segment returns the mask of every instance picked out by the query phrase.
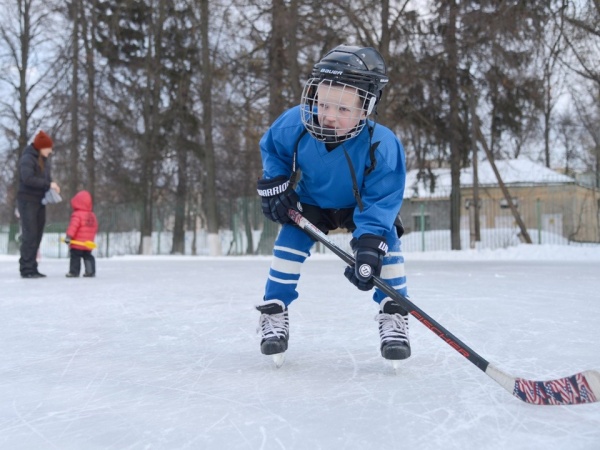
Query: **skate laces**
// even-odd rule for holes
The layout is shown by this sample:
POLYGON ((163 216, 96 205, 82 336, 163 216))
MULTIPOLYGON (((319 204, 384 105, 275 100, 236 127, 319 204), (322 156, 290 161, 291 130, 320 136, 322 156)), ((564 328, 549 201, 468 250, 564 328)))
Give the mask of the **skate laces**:
POLYGON ((401 341, 409 344, 408 335, 408 325, 406 322, 404 317, 400 314, 394 314, 378 313, 374 319, 379 322, 379 330, 382 343, 393 341, 401 341))
POLYGON ((286 338, 289 324, 287 310, 286 312, 275 314, 260 314, 259 323, 257 329, 257 333, 261 334, 263 339, 272 338, 286 338))

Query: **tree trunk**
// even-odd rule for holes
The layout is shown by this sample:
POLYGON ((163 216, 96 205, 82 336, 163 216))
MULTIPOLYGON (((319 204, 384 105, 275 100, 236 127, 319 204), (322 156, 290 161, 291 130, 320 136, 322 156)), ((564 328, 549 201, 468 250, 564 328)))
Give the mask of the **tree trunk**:
POLYGON ((173 231, 173 238, 171 254, 185 254, 185 226, 187 193, 188 189, 187 164, 187 149, 182 145, 178 145, 176 150, 178 162, 177 181, 175 200, 175 210, 174 215, 175 219, 173 231))
POLYGON ((80 22, 80 5, 78 0, 74 0, 71 4, 71 13, 73 18, 72 41, 72 59, 71 64, 72 76, 70 106, 71 129, 71 133, 69 166, 68 193, 72 196, 76 193, 79 187, 79 169, 78 165, 79 159, 79 97, 78 93, 79 87, 79 46, 80 38, 79 34, 80 22))
POLYGON ((210 54, 209 27, 209 0, 201 0, 201 55, 203 71, 201 85, 201 99, 203 110, 202 117, 204 137, 205 161, 205 171, 206 175, 205 184, 205 199, 209 246, 209 252, 211 256, 217 256, 222 254, 219 236, 219 220, 217 204, 217 200, 215 150, 213 142, 212 95, 212 64, 210 54))
POLYGON ((448 20, 447 29, 444 41, 448 60, 448 66, 449 112, 449 135, 451 178, 450 211, 451 250, 461 250, 460 231, 461 195, 460 190, 460 177, 462 157, 460 142, 460 138, 458 76, 458 56, 457 33, 456 25, 457 23, 458 7, 455 0, 448 1, 448 20))
POLYGON ((142 155, 142 171, 143 175, 141 180, 143 192, 143 199, 140 248, 140 254, 152 254, 152 237, 154 213, 154 191, 156 179, 155 172, 157 164, 160 158, 159 138, 160 130, 160 116, 161 71, 163 36, 163 27, 166 17, 166 0, 158 0, 158 13, 153 19, 149 28, 149 45, 146 57, 144 71, 146 79, 147 97, 144 101, 144 132, 139 150, 142 155))
POLYGON ((31 116, 34 111, 35 107, 29 112, 28 103, 32 87, 28 83, 30 70, 29 59, 34 50, 33 43, 37 37, 41 39, 39 34, 34 34, 35 30, 43 29, 43 25, 38 21, 32 22, 31 1, 19 1, 18 16, 8 24, 15 24, 14 29, 7 30, 3 25, 1 35, 9 49, 12 56, 12 66, 18 69, 18 84, 13 87, 17 106, 11 108, 7 116, 14 116, 17 123, 16 146, 14 150, 16 154, 14 171, 12 175, 11 188, 8 193, 8 202, 10 206, 8 249, 9 253, 17 253, 19 245, 17 239, 19 228, 19 219, 16 215, 16 199, 19 183, 19 169, 18 162, 24 149, 28 143, 28 130, 31 116), (17 38, 14 42, 5 37, 14 34, 17 38))
MULTIPOLYGON (((86 115, 87 119, 86 134, 86 144, 85 165, 86 181, 84 185, 95 200, 96 182, 95 138, 96 124, 96 78, 95 55, 93 45, 93 38, 97 25, 97 21, 96 14, 90 13, 89 16, 82 9, 82 33, 85 52, 85 67, 87 78, 87 102, 86 115)), ((92 8, 96 9, 96 0, 93 0, 92 8)))

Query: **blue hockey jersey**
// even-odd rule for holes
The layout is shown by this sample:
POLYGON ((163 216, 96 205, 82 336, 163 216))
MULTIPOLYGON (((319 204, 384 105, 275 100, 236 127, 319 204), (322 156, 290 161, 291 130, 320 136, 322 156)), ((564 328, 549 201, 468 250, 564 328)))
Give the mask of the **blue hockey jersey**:
POLYGON ((259 142, 263 164, 264 178, 272 178, 283 175, 289 178, 292 173, 295 148, 298 141, 296 168, 301 170, 301 177, 296 189, 302 203, 310 204, 325 209, 355 208, 354 214, 355 230, 352 235, 357 238, 364 234, 373 234, 383 236, 391 233, 402 203, 406 174, 404 149, 401 143, 391 130, 379 124, 375 125, 370 121, 357 136, 342 143, 329 152, 325 144, 315 139, 305 131, 300 114, 300 105, 286 111, 275 121, 259 142), (354 171, 363 206, 361 212, 354 195, 351 169, 354 171), (371 145, 380 142, 375 151, 375 167, 370 173, 364 174, 371 164, 370 151, 371 145), (353 168, 350 167, 344 151, 349 155, 353 168), (372 141, 368 129, 374 126, 372 141))

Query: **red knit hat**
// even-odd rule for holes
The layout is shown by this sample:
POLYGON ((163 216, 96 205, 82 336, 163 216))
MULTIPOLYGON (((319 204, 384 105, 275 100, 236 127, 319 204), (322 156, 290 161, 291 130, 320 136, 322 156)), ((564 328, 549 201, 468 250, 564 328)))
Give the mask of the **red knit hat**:
POLYGON ((33 143, 34 148, 38 151, 42 149, 48 148, 52 148, 53 146, 53 142, 51 138, 43 131, 39 131, 37 135, 35 137, 33 143))

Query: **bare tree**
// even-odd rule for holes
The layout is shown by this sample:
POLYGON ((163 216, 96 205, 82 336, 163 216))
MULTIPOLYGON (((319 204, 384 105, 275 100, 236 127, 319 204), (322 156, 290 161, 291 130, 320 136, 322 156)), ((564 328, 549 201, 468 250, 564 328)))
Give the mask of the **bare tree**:
POLYGON ((169 98, 165 113, 164 127, 169 131, 172 138, 168 140, 169 153, 174 154, 175 166, 175 175, 172 182, 175 186, 173 194, 174 213, 173 237, 171 253, 176 254, 185 254, 185 227, 188 215, 186 209, 192 209, 188 204, 190 198, 189 163, 199 148, 199 124, 193 108, 195 99, 192 87, 194 72, 202 72, 197 49, 200 41, 199 28, 195 19, 198 12, 189 4, 181 3, 178 8, 169 7, 169 14, 171 21, 166 39, 167 50, 165 60, 168 70, 164 71, 165 89, 169 98))
POLYGON ((85 147, 85 165, 86 181, 85 186, 94 198, 96 191, 96 131, 97 127, 96 114, 96 94, 98 74, 98 69, 96 66, 96 52, 93 39, 96 34, 98 25, 96 14, 93 12, 96 7, 97 0, 83 2, 80 11, 81 19, 81 34, 85 53, 84 66, 86 77, 86 103, 85 114, 86 118, 85 147))
MULTIPOLYGON (((595 87, 589 87, 581 96, 575 97, 575 103, 576 116, 580 137, 580 141, 585 151, 581 156, 584 161, 585 166, 592 174, 594 181, 594 186, 600 189, 600 128, 598 124, 600 123, 600 102, 593 100, 600 98, 600 93, 593 88, 595 87)), ((573 139, 573 134, 568 138, 573 139)))
POLYGON ((600 146, 598 136, 598 116, 594 114, 600 107, 600 70, 600 4, 598 0, 588 2, 569 2, 565 15, 566 22, 569 26, 565 34, 565 39, 568 45, 570 58, 565 57, 562 62, 573 72, 590 85, 590 87, 583 87, 584 95, 589 97, 592 107, 593 115, 584 112, 582 101, 577 101, 580 118, 585 118, 586 128, 589 132, 587 137, 592 143, 590 153, 593 159, 593 171, 595 172, 596 186, 600 188, 600 146), (589 118, 593 118, 592 123, 589 118))
POLYGON ((41 125, 53 135, 55 121, 47 122, 47 104, 51 99, 59 81, 57 70, 58 56, 62 50, 56 42, 52 45, 53 22, 51 4, 37 0, 2 0, 3 17, 0 21, 0 45, 4 50, 1 54, 2 64, 7 70, 0 71, 0 82, 8 94, 0 99, 0 115, 2 119, 2 128, 9 144, 4 162, 8 183, 7 202, 10 221, 9 244, 11 251, 16 251, 16 234, 18 227, 18 220, 15 215, 16 195, 19 180, 17 162, 23 150, 34 133, 41 125))
POLYGON ((201 0, 201 11, 200 15, 201 23, 200 27, 201 39, 201 58, 203 70, 201 84, 201 90, 200 95, 202 103, 202 120, 204 139, 205 173, 206 194, 204 199, 207 218, 207 226, 209 238, 209 251, 211 255, 221 255, 221 250, 218 232, 219 230, 219 219, 217 207, 216 184, 216 171, 215 154, 213 140, 212 91, 212 71, 211 50, 209 38, 209 31, 210 17, 208 0, 201 0))
POLYGON ((70 5, 70 16, 72 17, 71 60, 71 90, 69 106, 71 125, 71 136, 69 149, 70 155, 69 161, 70 175, 68 186, 68 190, 73 196, 79 187, 79 147, 80 143, 79 134, 79 64, 81 15, 80 13, 81 5, 79 0, 73 0, 70 5))
POLYGON ((567 62, 570 68, 581 76, 597 85, 600 85, 600 58, 599 54, 600 46, 600 2, 596 0, 589 2, 569 2, 568 6, 569 8, 565 14, 565 19, 570 26, 570 32, 565 35, 566 40, 570 50, 575 59, 574 62, 567 62))

